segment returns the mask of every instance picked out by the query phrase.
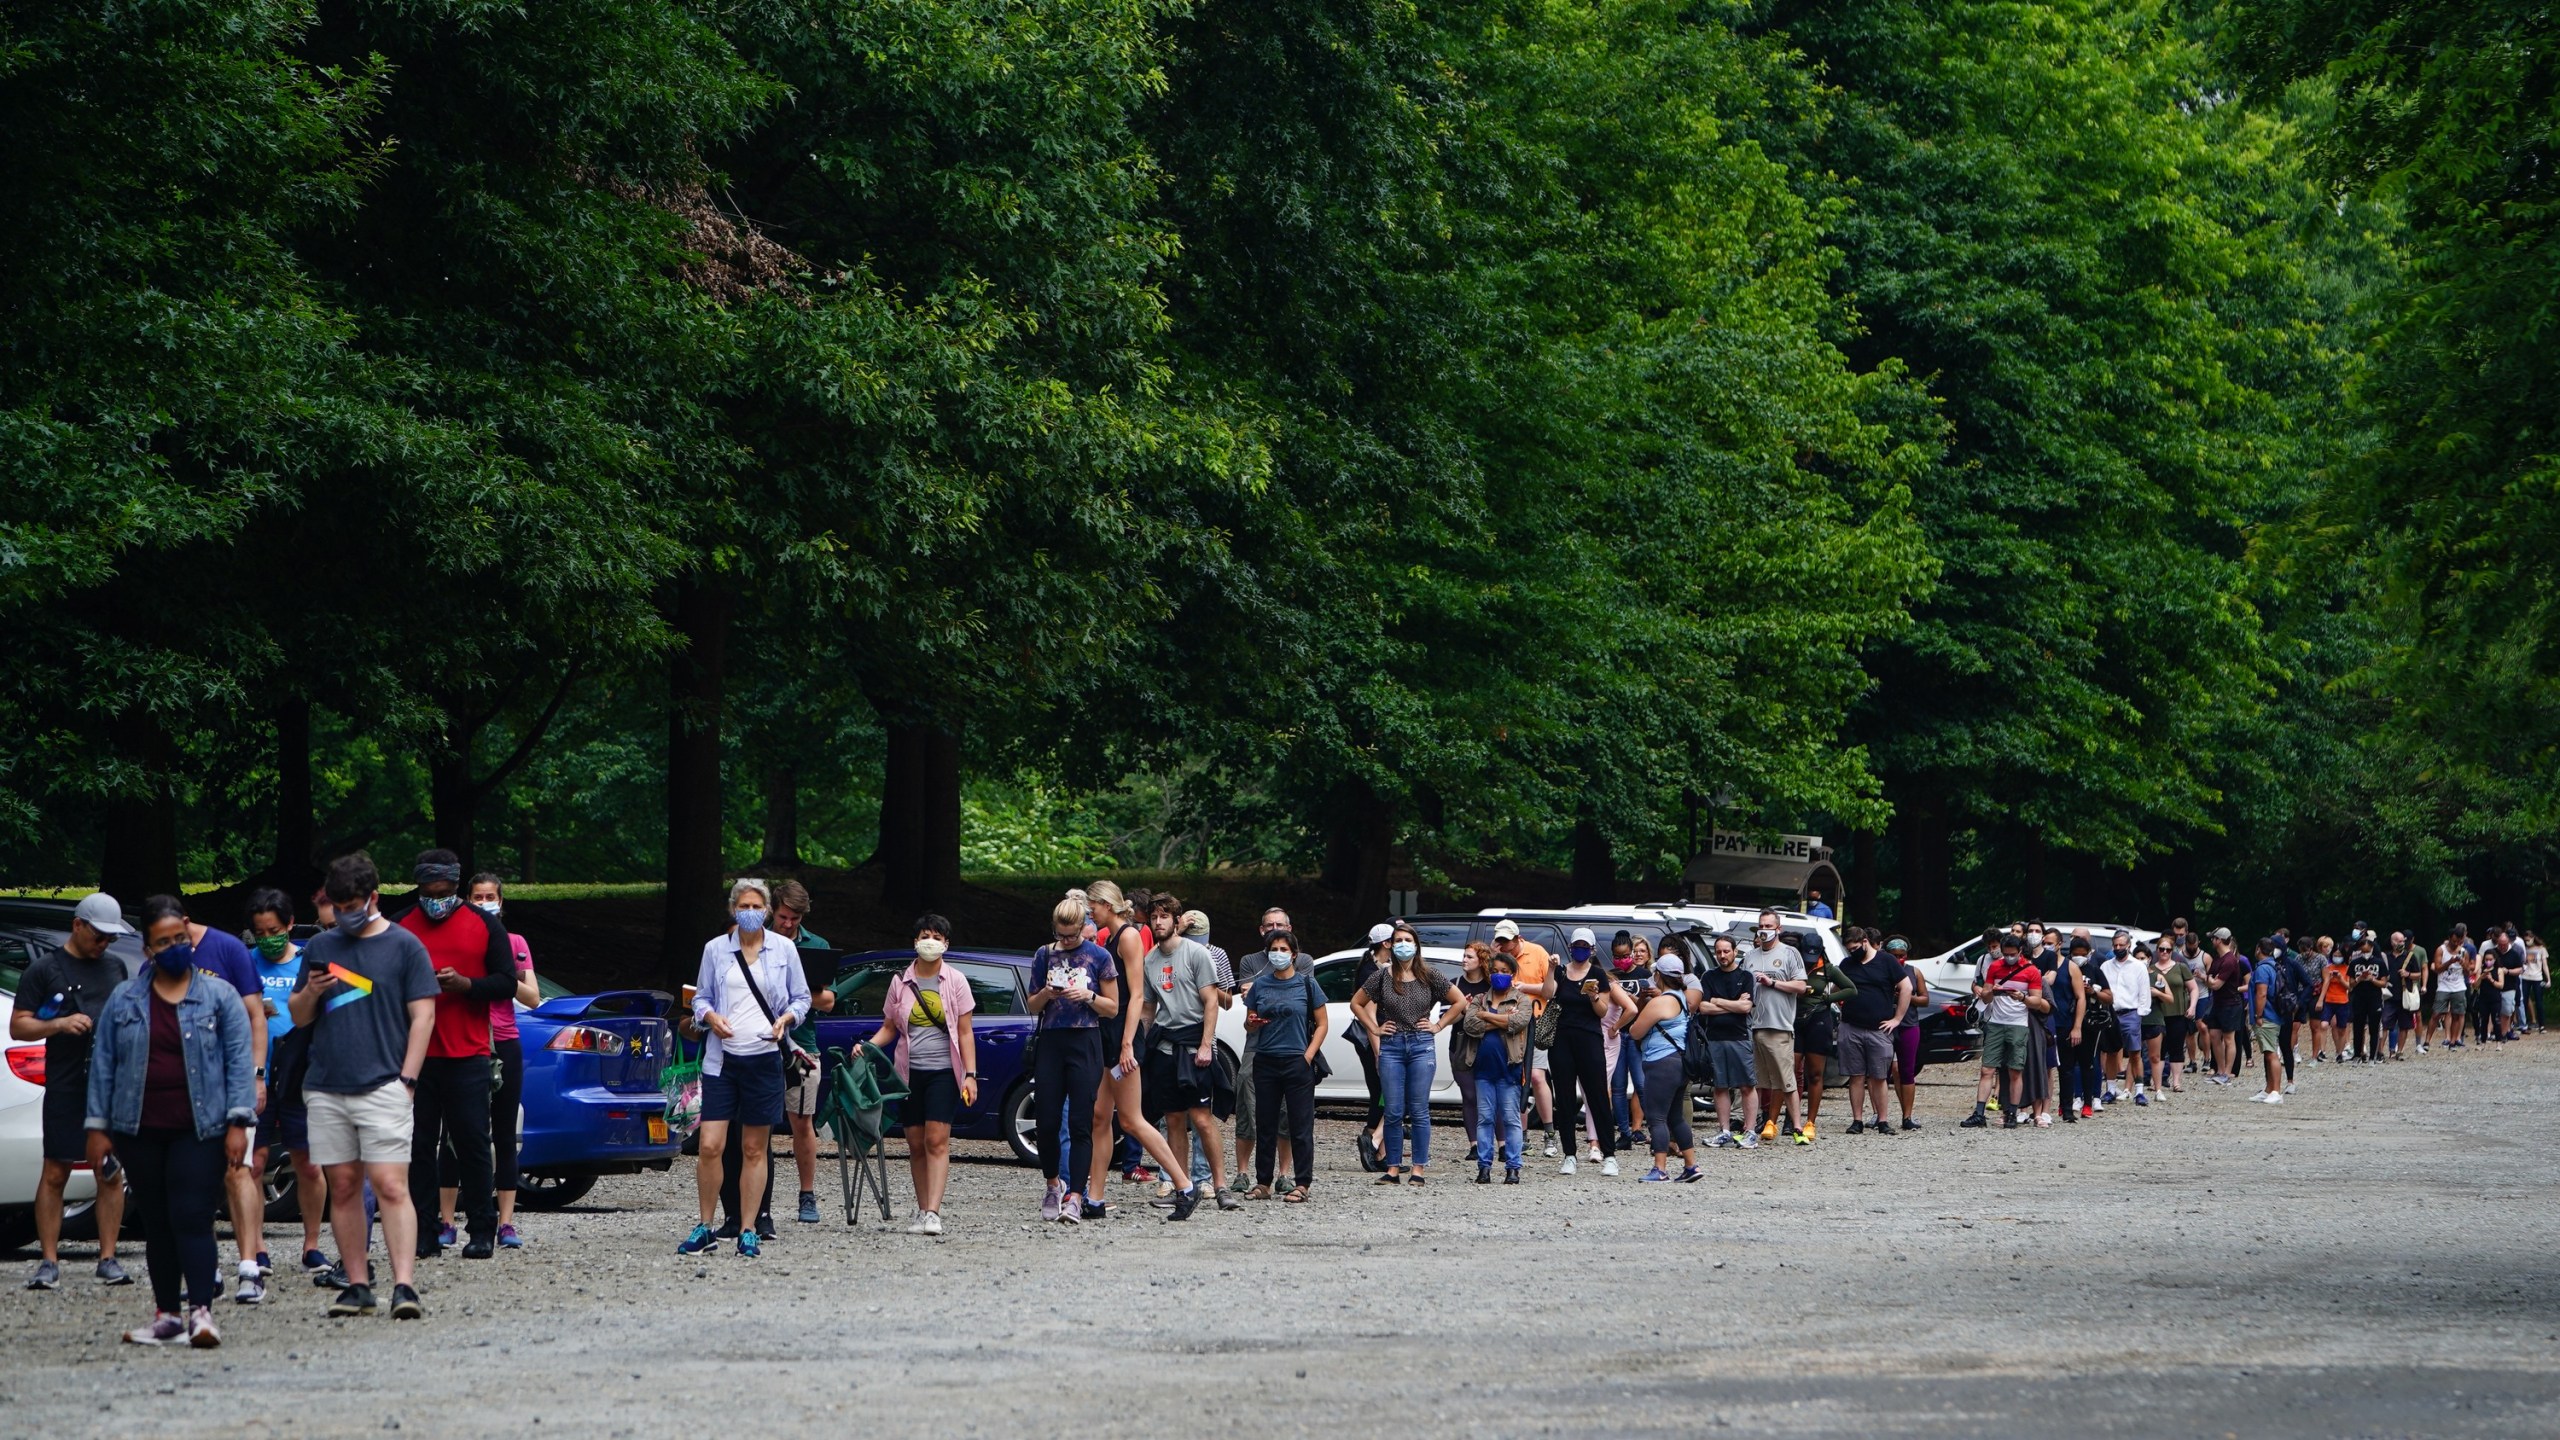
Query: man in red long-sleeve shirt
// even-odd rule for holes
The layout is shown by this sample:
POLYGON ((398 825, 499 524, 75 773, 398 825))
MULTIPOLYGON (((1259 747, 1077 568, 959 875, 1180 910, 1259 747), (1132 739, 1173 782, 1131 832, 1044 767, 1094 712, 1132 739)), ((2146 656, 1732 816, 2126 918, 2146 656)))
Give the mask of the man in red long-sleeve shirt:
MULTIPOLYGON (((493 1075, 490 1005, 511 1002, 518 978, 507 934, 497 918, 462 902, 460 857, 448 849, 428 849, 417 856, 415 902, 393 921, 425 944, 438 985, 432 1036, 415 1091, 410 1193, 432 1197, 437 1191, 439 1141, 450 1142, 458 1160, 458 1205, 468 1234, 462 1252, 467 1259, 493 1255, 496 1225, 490 1107, 493 1075)), ((453 1237, 420 1227, 416 1250, 421 1258, 436 1256, 453 1237)))

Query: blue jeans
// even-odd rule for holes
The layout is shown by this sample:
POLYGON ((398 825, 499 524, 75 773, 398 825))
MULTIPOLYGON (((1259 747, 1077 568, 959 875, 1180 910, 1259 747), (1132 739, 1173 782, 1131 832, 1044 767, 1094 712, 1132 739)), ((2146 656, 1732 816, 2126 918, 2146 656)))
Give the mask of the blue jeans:
POLYGON ((1430 1093, 1436 1073, 1436 1047, 1433 1035, 1411 1030, 1400 1030, 1381 1039, 1379 1061, 1385 1117, 1384 1135, 1386 1164, 1392 1168, 1404 1164, 1404 1148, 1409 1135, 1414 1166, 1429 1164, 1430 1093))
POLYGON ((1477 1102, 1476 1143, 1480 1163, 1489 1164, 1494 1160, 1497 1128, 1501 1138, 1501 1162, 1508 1170, 1521 1168, 1524 1134, 1519 1067, 1507 1065, 1489 1068, 1481 1066, 1474 1072, 1477 1102))
POLYGON ((1617 1063, 1610 1077, 1611 1105, 1620 1135, 1633 1134, 1630 1122, 1630 1095, 1641 1088, 1643 1083, 1642 1068, 1638 1055, 1640 1043, 1633 1038, 1622 1036, 1617 1063))

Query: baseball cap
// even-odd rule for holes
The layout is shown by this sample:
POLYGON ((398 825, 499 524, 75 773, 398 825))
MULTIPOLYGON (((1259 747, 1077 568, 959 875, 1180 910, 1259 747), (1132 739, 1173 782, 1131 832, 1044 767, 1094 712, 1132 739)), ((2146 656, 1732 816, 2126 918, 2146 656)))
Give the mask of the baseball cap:
POLYGON ((1578 927, 1571 932, 1569 944, 1575 945, 1596 946, 1597 942, 1594 931, 1587 927, 1578 927))
POLYGON ((1685 975, 1685 966, 1677 956, 1667 956, 1657 960, 1653 967, 1656 973, 1667 976, 1678 977, 1685 975))
POLYGON ((1495 940, 1518 939, 1521 931, 1515 921, 1506 918, 1497 922, 1493 932, 1495 940))
POLYGON ((2218 927, 2211 932, 2209 937, 2217 941, 2228 941, 2232 939, 2232 932, 2226 927, 2218 927))
POLYGON ((1393 935, 1393 927, 1390 923, 1381 922, 1372 926, 1367 933, 1368 944, 1375 945, 1385 943, 1393 935))
POLYGON ((123 919, 121 908, 115 898, 103 892, 97 892, 83 898, 75 908, 75 918, 87 923, 95 930, 108 935, 131 935, 137 932, 123 919))

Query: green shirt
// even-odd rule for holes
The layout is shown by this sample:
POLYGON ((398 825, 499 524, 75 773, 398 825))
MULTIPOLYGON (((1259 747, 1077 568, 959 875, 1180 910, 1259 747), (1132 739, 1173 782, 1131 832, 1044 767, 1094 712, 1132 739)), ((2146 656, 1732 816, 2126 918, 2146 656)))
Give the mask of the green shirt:
POLYGON ((2155 978, 2171 993, 2167 1008, 2168 1015, 2184 1016, 2190 1013, 2192 996, 2193 972, 2183 960, 2175 960, 2163 971, 2155 971, 2155 978))
POLYGON ((1809 968, 1806 977, 1809 988, 1799 1001, 1799 1017, 1827 1012, 1834 1004, 1855 994, 1857 987, 1836 964, 1824 958, 1809 968))

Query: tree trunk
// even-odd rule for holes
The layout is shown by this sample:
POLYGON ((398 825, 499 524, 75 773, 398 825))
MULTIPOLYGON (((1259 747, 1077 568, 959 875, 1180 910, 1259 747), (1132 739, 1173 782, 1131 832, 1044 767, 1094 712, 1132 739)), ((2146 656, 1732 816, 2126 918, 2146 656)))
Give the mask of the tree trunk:
POLYGON ((1955 923, 1952 907, 1949 825, 1941 800, 1923 799, 1913 802, 1908 817, 1904 904, 1907 924, 1914 942, 1933 949, 1942 947, 1953 938, 1955 923))
POLYGON ((538 883, 536 863, 539 828, 534 814, 528 810, 519 817, 517 839, 517 868, 519 883, 528 884, 538 883))
POLYGON ((923 910, 950 902, 960 888, 960 737, 956 730, 927 720, 884 716, 887 742, 879 841, 875 856, 883 868, 882 900, 894 910, 923 910))
POLYGON ((465 879, 476 872, 476 815, 480 792, 471 775, 470 737, 464 736, 430 754, 428 765, 434 844, 457 854, 465 879))
POLYGON ((1386 914, 1388 882, 1395 827, 1394 807, 1375 795, 1363 782, 1351 781, 1341 791, 1342 807, 1328 836, 1325 881, 1329 887, 1349 897, 1356 924, 1365 932, 1366 926, 1386 914))
POLYGON ((311 706, 307 698, 288 698, 277 710, 275 850, 272 865, 274 879, 299 906, 305 904, 319 874, 311 772, 311 706))
POLYGON ((146 790, 110 800, 104 805, 100 887, 129 908, 135 908, 147 895, 179 893, 175 800, 170 778, 175 756, 167 735, 146 716, 130 710, 113 724, 116 744, 126 757, 138 762, 146 790))
POLYGON ((1883 921, 1879 896, 1879 865, 1877 835, 1861 830, 1852 833, 1852 857, 1847 877, 1848 893, 1843 897, 1842 916, 1852 917, 1862 926, 1881 926, 1883 921))
POLYGON ((764 788, 764 818, 761 863, 768 868, 798 867, 801 863, 798 841, 797 772, 795 766, 786 761, 767 766, 764 788))
POLYGON ((1616 866, 1611 840, 1587 811, 1577 816, 1573 836, 1571 883, 1574 904, 1607 904, 1616 901, 1616 866))
POLYGON ((2023 911, 2028 918, 2041 919, 2046 915, 2048 888, 2048 854, 2043 831, 2031 828, 2025 833, 2024 878, 2025 889, 2023 911))
POLYGON ((700 577, 680 581, 673 592, 668 619, 683 643, 669 659, 669 737, 666 784, 667 824, 665 917, 660 968, 671 977, 692 978, 704 941, 727 926, 722 876, 722 810, 720 744, 726 642, 731 618, 731 599, 726 590, 700 577))
POLYGON ((2101 856, 2089 852, 2073 852, 2069 858, 2072 889, 2072 908, 2077 915, 2094 921, 2123 922, 2111 886, 2112 873, 2101 856))

